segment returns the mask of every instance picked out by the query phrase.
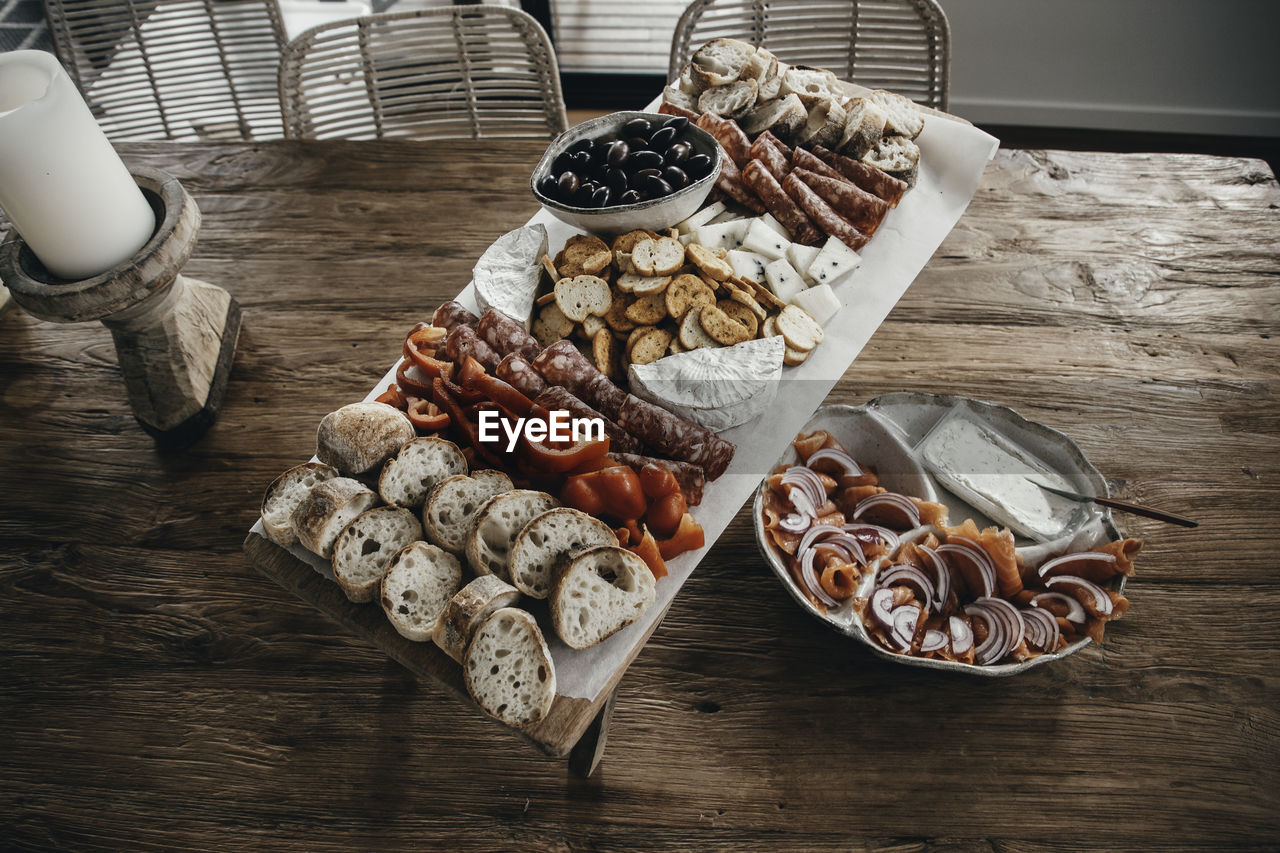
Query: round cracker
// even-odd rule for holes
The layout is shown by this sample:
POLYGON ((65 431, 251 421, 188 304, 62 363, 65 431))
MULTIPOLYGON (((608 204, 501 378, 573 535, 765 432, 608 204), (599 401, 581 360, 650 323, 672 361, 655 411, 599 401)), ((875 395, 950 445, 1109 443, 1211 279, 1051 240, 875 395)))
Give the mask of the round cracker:
POLYGON ((690 350, 707 347, 716 348, 721 345, 705 332, 701 324, 700 317, 701 312, 707 307, 714 307, 714 305, 692 308, 687 312, 680 325, 679 341, 686 350, 690 350))
POLYGON ((798 350, 811 350, 823 341, 824 334, 821 326, 810 314, 794 304, 789 304, 778 314, 776 322, 777 328, 784 338, 788 347, 798 350))
POLYGON ((668 330, 658 327, 649 327, 641 331, 628 348, 628 360, 634 364, 648 364, 664 356, 673 337, 668 330))
POLYGON ((730 278, 733 274, 733 268, 728 262, 717 256, 715 252, 699 244, 691 243, 686 248, 686 254, 689 260, 705 275, 715 281, 722 282, 730 278))
POLYGON ((661 292, 637 298, 635 302, 626 308, 625 316, 635 324, 653 326, 667 317, 664 296, 661 292))
POLYGON ((562 279, 556 283, 554 291, 556 303, 565 316, 575 322, 582 322, 591 314, 602 315, 608 311, 612 298, 608 283, 595 275, 580 275, 570 279, 562 279))
POLYGON ((748 339, 755 338, 759 330, 759 319, 748 307, 732 298, 718 301, 716 304, 719 309, 732 319, 742 324, 748 331, 748 339))
POLYGON ((699 313, 699 320, 702 327, 710 337, 718 343, 725 346, 732 346, 750 339, 753 335, 748 333, 748 327, 732 318, 717 305, 704 306, 699 313))
POLYGON ((667 289, 672 277, 664 275, 646 278, 642 281, 638 281, 634 283, 632 292, 638 297, 661 293, 664 293, 667 289))

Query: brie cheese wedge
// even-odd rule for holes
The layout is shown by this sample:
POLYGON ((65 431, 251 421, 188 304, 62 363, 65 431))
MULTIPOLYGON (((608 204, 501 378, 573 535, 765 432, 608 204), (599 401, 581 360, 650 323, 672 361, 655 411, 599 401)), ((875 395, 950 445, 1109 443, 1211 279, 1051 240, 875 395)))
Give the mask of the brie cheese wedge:
POLYGON ((697 349, 663 358, 646 365, 631 364, 629 368, 631 390, 636 396, 714 431, 721 431, 753 420, 771 406, 775 398, 782 369, 786 345, 784 339, 779 337, 750 340, 730 347, 697 349))
POLYGON ((542 273, 541 258, 547 253, 548 236, 544 225, 536 224, 522 227, 506 233, 491 244, 480 257, 473 269, 474 293, 481 313, 494 308, 529 327, 535 297, 542 273))

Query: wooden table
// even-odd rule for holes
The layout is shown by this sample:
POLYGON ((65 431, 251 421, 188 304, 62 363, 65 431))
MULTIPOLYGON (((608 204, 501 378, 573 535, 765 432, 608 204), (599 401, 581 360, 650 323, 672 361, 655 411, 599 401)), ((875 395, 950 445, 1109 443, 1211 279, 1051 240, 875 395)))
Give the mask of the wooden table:
POLYGON ((1264 163, 1194 156, 1003 151, 990 166, 972 207, 830 398, 846 403, 905 388, 995 400, 1073 436, 1121 494, 1199 518, 1196 532, 1125 518, 1127 530, 1147 539, 1126 619, 1108 630, 1106 645, 1007 681, 963 678, 883 663, 800 612, 756 554, 745 510, 711 552, 621 684, 608 753, 598 774, 584 781, 392 661, 249 567, 240 549, 265 484, 311 454, 320 415, 362 396, 397 356, 402 332, 462 286, 483 247, 535 211, 525 177, 543 147, 537 143, 125 145, 126 158, 174 172, 202 206, 205 227, 187 272, 227 288, 244 307, 244 332, 219 423, 186 453, 159 453, 131 417, 105 329, 40 323, 16 308, 0 318, 0 613, 0 847, 334 850, 403 846, 442 849, 958 849, 1061 850, 1273 845, 1280 832, 1280 584, 1275 571, 1280 511, 1279 189, 1264 163))

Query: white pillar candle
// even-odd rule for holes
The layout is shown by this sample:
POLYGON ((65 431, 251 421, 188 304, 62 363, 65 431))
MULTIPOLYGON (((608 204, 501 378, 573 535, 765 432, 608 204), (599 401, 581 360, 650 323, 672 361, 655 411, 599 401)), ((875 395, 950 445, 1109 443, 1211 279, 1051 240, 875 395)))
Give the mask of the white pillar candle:
POLYGON ((0 206, 20 235, 49 271, 62 278, 76 280, 92 277, 128 260, 151 238, 156 226, 154 213, 62 66, 53 55, 40 51, 0 52, 0 206))

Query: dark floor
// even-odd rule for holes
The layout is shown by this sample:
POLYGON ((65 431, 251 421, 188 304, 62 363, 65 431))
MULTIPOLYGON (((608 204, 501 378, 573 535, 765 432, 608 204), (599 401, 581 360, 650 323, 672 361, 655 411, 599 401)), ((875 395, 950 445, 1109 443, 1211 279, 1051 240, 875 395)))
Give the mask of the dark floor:
POLYGON ((13 50, 32 49, 53 50, 44 21, 43 5, 39 0, 0 0, 0 52, 13 50))

